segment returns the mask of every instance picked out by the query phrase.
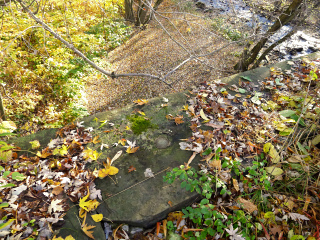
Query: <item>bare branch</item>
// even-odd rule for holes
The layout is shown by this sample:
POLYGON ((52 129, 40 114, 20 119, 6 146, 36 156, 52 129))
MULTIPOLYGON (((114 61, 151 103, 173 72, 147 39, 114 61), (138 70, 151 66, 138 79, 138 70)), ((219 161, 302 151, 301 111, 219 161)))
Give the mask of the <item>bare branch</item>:
POLYGON ((134 73, 120 74, 116 74, 113 72, 109 72, 95 64, 94 62, 89 59, 80 51, 71 44, 64 39, 57 33, 53 31, 50 27, 34 15, 24 4, 21 0, 17 0, 18 3, 22 6, 23 10, 29 14, 31 18, 44 28, 46 30, 49 32, 56 38, 63 43, 66 47, 70 49, 76 54, 80 57, 86 62, 94 68, 105 75, 106 75, 112 78, 125 77, 148 77, 150 78, 159 80, 171 87, 171 84, 167 83, 161 76, 156 76, 151 74, 143 73, 134 73))

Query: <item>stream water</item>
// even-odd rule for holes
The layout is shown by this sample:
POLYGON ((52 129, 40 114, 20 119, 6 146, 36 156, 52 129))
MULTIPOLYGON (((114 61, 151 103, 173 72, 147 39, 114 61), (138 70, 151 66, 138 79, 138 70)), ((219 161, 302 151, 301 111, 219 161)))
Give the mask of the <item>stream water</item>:
MULTIPOLYGON (((254 13, 249 6, 248 6, 241 0, 200 0, 197 2, 202 3, 205 9, 214 9, 222 15, 232 15, 236 16, 239 20, 246 23, 250 27, 256 28, 254 27, 260 26, 260 33, 266 32, 272 22, 263 16, 258 13, 254 13)), ((309 54, 320 50, 320 39, 314 37, 307 34, 302 31, 297 31, 291 38, 279 45, 268 55, 267 59, 271 59, 279 61, 287 60, 309 54)), ((277 32, 273 36, 269 38, 268 43, 269 46, 280 39, 293 29, 290 25, 285 25, 277 32)), ((318 28, 319 32, 313 34, 320 36, 320 28, 318 28)))

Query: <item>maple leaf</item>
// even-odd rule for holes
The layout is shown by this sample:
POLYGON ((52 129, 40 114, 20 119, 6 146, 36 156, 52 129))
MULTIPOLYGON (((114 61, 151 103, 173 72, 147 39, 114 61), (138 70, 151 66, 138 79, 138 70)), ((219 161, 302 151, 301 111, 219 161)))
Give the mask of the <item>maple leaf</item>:
POLYGON ((136 171, 136 168, 131 165, 128 170, 128 174, 129 173, 133 171, 136 171))
POLYGON ((184 123, 183 119, 182 121, 183 117, 182 115, 178 115, 178 116, 174 118, 176 125, 178 125, 184 123))
POLYGON ((79 205, 80 207, 88 212, 93 210, 97 208, 98 207, 100 203, 96 200, 92 200, 86 201, 90 195, 90 194, 89 190, 88 193, 85 197, 81 198, 80 197, 79 205))
POLYGON ((128 147, 126 151, 127 153, 132 154, 130 153, 134 153, 140 148, 138 147, 133 147, 135 148, 128 147))
POLYGON ((52 214, 50 213, 55 212, 61 212, 65 210, 63 208, 62 205, 57 205, 63 201, 59 199, 54 199, 56 200, 52 200, 50 205, 48 209, 48 213, 52 214))
POLYGON ((83 151, 84 153, 84 157, 87 161, 89 159, 93 160, 97 160, 100 157, 101 153, 100 154, 95 150, 93 150, 89 148, 83 151))
POLYGON ((60 146, 62 147, 55 148, 52 154, 55 155, 59 155, 63 156, 67 154, 68 152, 68 147, 65 145, 60 146))
POLYGON ((86 224, 81 228, 84 233, 89 237, 93 239, 94 239, 94 236, 92 235, 93 231, 89 231, 89 230, 94 228, 97 226, 91 226, 93 225, 87 226, 87 224, 86 224))
POLYGON ((51 155, 53 154, 47 151, 50 149, 46 148, 41 151, 43 152, 38 151, 36 155, 41 158, 46 158, 51 155))

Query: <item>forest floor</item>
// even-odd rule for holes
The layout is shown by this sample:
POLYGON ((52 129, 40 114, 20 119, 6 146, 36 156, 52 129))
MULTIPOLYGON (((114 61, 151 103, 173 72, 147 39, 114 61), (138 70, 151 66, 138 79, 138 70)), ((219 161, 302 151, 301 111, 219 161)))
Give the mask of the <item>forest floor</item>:
MULTIPOLYGON (((112 65, 112 70, 118 73, 148 73, 158 75, 164 75, 170 71, 176 66, 189 57, 187 52, 192 53, 196 52, 200 54, 215 50, 230 42, 220 34, 216 34, 212 26, 211 20, 207 19, 202 11, 195 11, 194 2, 186 1, 183 6, 172 4, 166 4, 160 7, 159 12, 156 16, 157 19, 150 22, 144 30, 136 27, 132 37, 124 44, 109 53, 108 60, 112 65), (181 48, 176 42, 179 42, 187 51, 181 48), (184 13, 185 7, 191 13, 184 13), (163 27, 159 26, 158 21, 162 23, 163 27)), ((183 91, 204 81, 211 81, 236 73, 232 68, 238 59, 234 56, 239 52, 239 46, 236 44, 231 44, 230 46, 204 59, 205 64, 195 61, 190 61, 177 71, 172 74, 166 81, 172 84, 172 88, 157 80, 152 80, 140 77, 132 78, 125 78, 102 80, 97 81, 94 79, 86 85, 86 91, 88 98, 88 109, 90 113, 114 108, 124 106, 140 98, 150 98, 176 92, 183 91)))
MULTIPOLYGON (((162 4, 155 18, 143 30, 139 27, 132 26, 134 30, 131 37, 127 42, 110 52, 106 59, 112 66, 110 70, 119 73, 147 73, 163 76, 189 57, 189 53, 205 54, 230 43, 227 47, 209 56, 188 62, 181 68, 173 73, 166 81, 171 84, 171 87, 159 81, 141 77, 112 79, 94 78, 88 81, 85 90, 88 102, 87 107, 90 114, 124 106, 140 98, 146 99, 188 89, 204 81, 211 81, 237 73, 232 69, 244 47, 241 43, 237 43, 237 40, 243 40, 246 31, 250 35, 250 31, 246 26, 233 23, 232 17, 221 17, 216 13, 197 8, 194 1, 170 1, 162 4)), ((313 36, 320 36, 320 28, 317 24, 320 17, 316 12, 312 12, 306 23, 305 31, 313 36)), ((272 10, 266 11, 269 5, 263 5, 260 10, 266 17, 272 10)))

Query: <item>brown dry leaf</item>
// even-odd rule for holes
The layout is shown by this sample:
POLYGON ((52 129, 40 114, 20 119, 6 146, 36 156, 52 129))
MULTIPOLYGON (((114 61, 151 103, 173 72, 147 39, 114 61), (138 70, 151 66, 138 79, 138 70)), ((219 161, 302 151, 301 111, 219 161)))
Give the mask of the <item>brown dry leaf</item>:
POLYGON ((97 226, 91 226, 93 225, 87 226, 87 224, 86 224, 81 228, 84 233, 90 238, 94 239, 94 236, 92 235, 93 231, 89 231, 89 230, 94 228, 97 226))
POLYGON ((48 153, 49 148, 45 148, 45 150, 44 148, 40 154, 39 150, 36 155, 41 158, 46 158, 51 155, 53 154, 49 152, 48 153))
POLYGON ((257 206, 255 204, 248 200, 244 199, 240 197, 239 196, 238 201, 242 207, 250 213, 254 212, 254 211, 258 210, 257 206))
POLYGON ((60 186, 55 187, 52 191, 52 192, 54 195, 58 195, 63 192, 64 188, 60 186))
POLYGON ((119 225, 113 232, 113 238, 116 240, 118 240, 119 239, 116 234, 118 230, 123 224, 119 225))
POLYGON ((311 198, 310 197, 306 197, 306 199, 303 209, 303 211, 307 212, 308 206, 311 201, 311 198))
POLYGON ((218 129, 220 129, 224 127, 224 123, 223 125, 220 125, 212 123, 207 123, 204 125, 218 129))
POLYGON ((298 155, 293 155, 286 160, 289 162, 294 163, 298 163, 302 162, 302 160, 300 156, 298 155))
POLYGON ((128 170, 128 174, 129 173, 133 171, 136 171, 136 168, 131 165, 128 170))
POLYGON ((166 115, 166 119, 168 120, 172 120, 174 118, 171 114, 167 114, 169 115, 166 115))
POLYGON ((240 190, 237 179, 232 179, 233 181, 233 185, 237 192, 238 191, 240 190))
POLYGON ((208 163, 208 164, 211 168, 216 169, 220 172, 221 170, 221 160, 213 160, 208 163))
POLYGON ((189 164, 190 165, 192 161, 195 157, 197 154, 197 152, 193 152, 192 156, 190 157, 186 166, 186 168, 189 168, 189 164))
POLYGON ((183 117, 182 115, 178 115, 178 116, 174 118, 176 125, 178 125, 184 123, 183 119, 182 121, 183 117))
POLYGON ((162 221, 163 225, 163 232, 166 239, 167 233, 167 225, 166 227, 167 223, 167 220, 164 220, 162 221))

